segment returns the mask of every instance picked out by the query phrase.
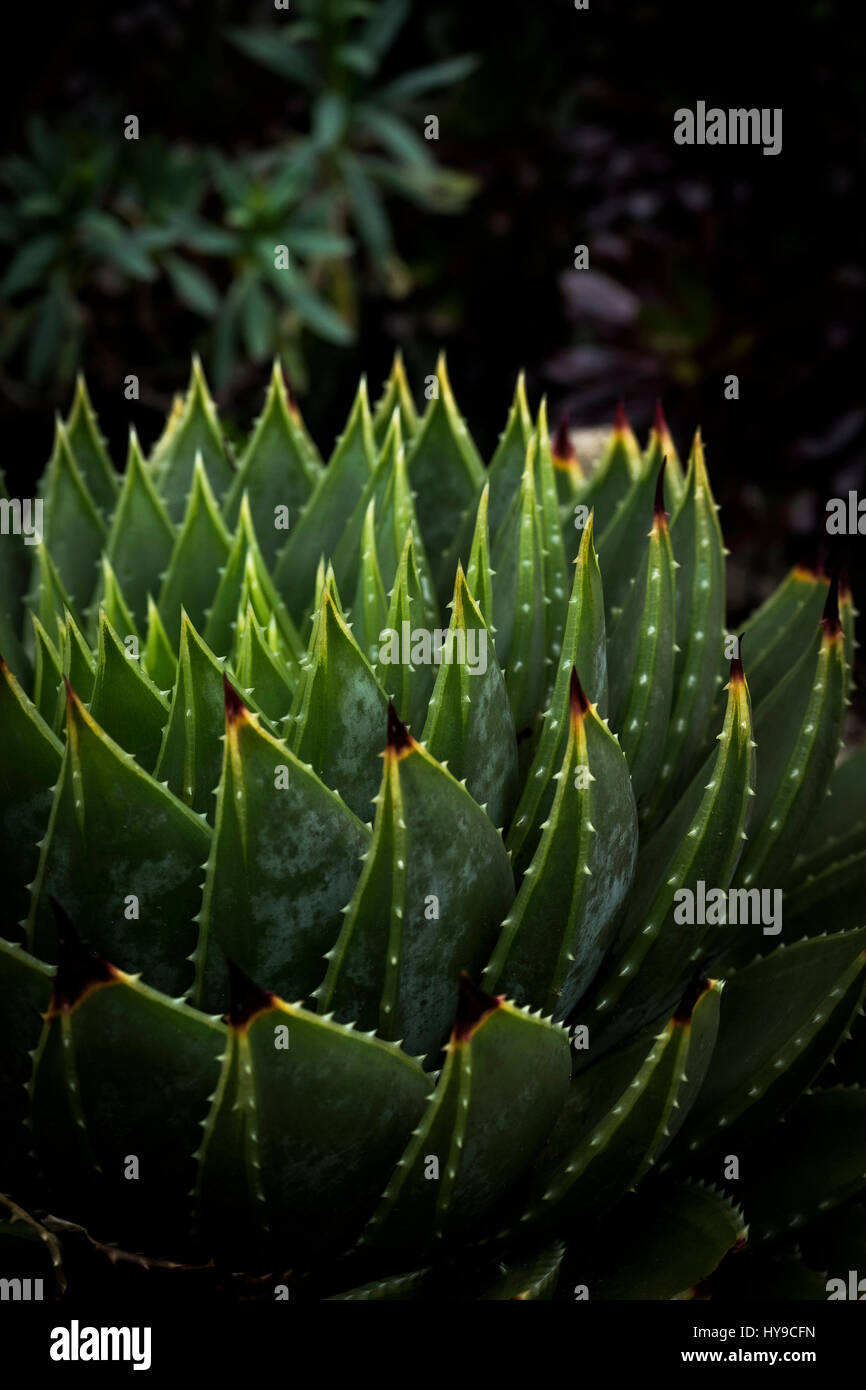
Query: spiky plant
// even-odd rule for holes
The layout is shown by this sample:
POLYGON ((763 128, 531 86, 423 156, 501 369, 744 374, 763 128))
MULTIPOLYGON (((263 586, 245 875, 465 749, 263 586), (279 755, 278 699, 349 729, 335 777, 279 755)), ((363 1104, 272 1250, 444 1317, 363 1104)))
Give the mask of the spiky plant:
POLYGON ((133 434, 123 477, 113 471, 82 383, 43 478, 44 539, 14 535, 15 504, 4 507, 0 766, 5 943, 1 944, 4 1274, 49 1251, 62 1270, 65 1243, 137 1254, 154 1265, 248 1272, 262 1296, 447 1299, 684 1297, 707 1278, 715 1295, 825 1297, 828 1276, 866 1266, 866 1032, 863 1027, 866 809, 863 750, 836 765, 850 678, 854 611, 844 586, 797 568, 744 626, 745 682, 737 639, 723 631, 725 552, 698 434, 684 470, 660 415, 643 453, 621 413, 595 471, 584 476, 564 428, 550 441, 543 402, 533 422, 521 380, 494 458, 486 470, 455 404, 443 362, 420 420, 399 359, 373 412, 362 381, 345 430, 325 468, 276 368, 262 415, 237 461, 227 448, 199 366, 148 460, 133 434))

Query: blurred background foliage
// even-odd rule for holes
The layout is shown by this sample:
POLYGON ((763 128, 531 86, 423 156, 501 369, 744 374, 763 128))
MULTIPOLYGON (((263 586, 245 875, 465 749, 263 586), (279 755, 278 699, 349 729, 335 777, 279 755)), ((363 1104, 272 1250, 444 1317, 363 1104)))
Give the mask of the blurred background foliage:
POLYGON ((681 450, 700 421, 730 547, 733 613, 755 602, 788 561, 814 553, 826 497, 864 484, 862 180, 864 79, 854 8, 839 0, 767 0, 761 7, 704 9, 674 0, 595 0, 582 12, 570 0, 511 7, 395 0, 292 0, 285 11, 269 0, 148 0, 129 8, 94 0, 85 7, 32 7, 16 15, 17 37, 5 46, 1 246, 7 253, 0 295, 0 409, 11 480, 40 470, 51 446, 50 405, 67 406, 71 374, 81 360, 115 456, 121 459, 129 416, 149 444, 187 371, 190 350, 201 351, 229 429, 245 428, 261 404, 267 358, 279 352, 314 435, 326 451, 343 421, 358 373, 366 369, 374 392, 400 345, 418 398, 439 347, 445 347, 458 398, 487 457, 494 446, 517 370, 526 367, 529 390, 584 425, 607 421, 621 396, 640 432, 661 395, 681 450), (783 153, 765 158, 758 149, 674 145, 673 111, 702 99, 709 105, 783 108, 783 153), (273 245, 290 247, 292 273, 274 272, 273 245), (140 376, 141 400, 127 403, 121 385, 128 372, 140 376), (139 116, 140 140, 123 140, 125 115, 139 116), (590 270, 573 269, 575 245, 589 246, 590 270), (724 378, 739 375, 740 400, 725 400, 724 378), (439 118, 439 140, 424 140, 425 117, 439 118))

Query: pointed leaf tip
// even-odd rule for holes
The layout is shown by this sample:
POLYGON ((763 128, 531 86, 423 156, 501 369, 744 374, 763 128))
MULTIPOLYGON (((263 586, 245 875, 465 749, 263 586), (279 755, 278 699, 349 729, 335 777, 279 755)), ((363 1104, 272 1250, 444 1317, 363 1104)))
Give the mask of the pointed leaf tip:
POLYGON ((712 980, 698 973, 690 982, 674 1014, 674 1021, 681 1024, 689 1023, 695 1008, 700 999, 713 984, 712 980))
POLYGON ((568 411, 562 410, 552 444, 552 454, 557 461, 572 461, 576 456, 570 435, 570 423, 568 411))
POLYGON ((624 401, 621 397, 616 408, 613 425, 613 429, 615 433, 625 433, 630 430, 630 425, 625 408, 624 401))
POLYGON ((411 748, 413 741, 406 727, 402 722, 397 714, 393 701, 389 700, 387 722, 387 747, 399 754, 411 748))
POLYGON ((745 679, 741 653, 741 647, 744 635, 742 632, 737 639, 737 653, 731 658, 730 675, 730 681, 735 682, 740 684, 744 683, 745 679))
POLYGON ((501 997, 489 995, 473 982, 467 971, 461 971, 458 988, 458 1003, 454 1029, 454 1041, 464 1041, 470 1036, 481 1019, 494 1010, 500 1007, 501 997))
POLYGON ((655 409, 653 423, 653 428, 657 435, 662 436, 667 435, 669 432, 665 416, 663 410, 661 400, 657 398, 655 409))
POLYGON ((224 673, 223 678, 226 721, 230 726, 240 721, 247 716, 247 709, 240 696, 224 673))
POLYGON ((838 565, 833 572, 822 616, 821 622, 828 637, 833 638, 842 631, 839 610, 839 589, 840 585, 839 570, 838 565))
POLYGON ((226 1017, 231 1027, 237 1030, 244 1029, 256 1015, 271 1007, 274 997, 272 993, 263 989, 248 977, 230 957, 226 957, 229 987, 229 1009, 226 1017))
POLYGON ((57 955, 58 963, 53 983, 52 1007, 55 1012, 71 1008, 91 985, 105 983, 117 978, 117 973, 112 966, 80 939, 66 911, 53 895, 49 896, 56 923, 58 940, 57 955))
POLYGON ((572 666, 570 681, 570 706, 573 717, 583 717, 589 709, 590 702, 582 687, 576 667, 572 666))

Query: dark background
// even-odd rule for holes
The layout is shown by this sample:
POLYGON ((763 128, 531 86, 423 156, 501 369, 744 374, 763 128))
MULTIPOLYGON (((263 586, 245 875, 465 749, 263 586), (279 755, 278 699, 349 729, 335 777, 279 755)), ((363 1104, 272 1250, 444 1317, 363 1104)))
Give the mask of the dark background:
MULTIPOLYGON (((309 427, 326 452, 344 419, 358 375, 364 369, 375 392, 399 344, 418 395, 439 347, 446 348, 457 397, 483 453, 489 457, 504 419, 516 372, 525 367, 532 404, 546 391, 553 409, 568 408, 576 426, 606 422, 621 395, 642 438, 660 395, 682 453, 700 423, 731 557, 732 617, 751 607, 794 559, 814 556, 826 498, 864 484, 862 188, 863 66, 856 6, 824 0, 706 6, 591 0, 588 12, 557 0, 531 5, 415 4, 382 69, 385 75, 468 52, 480 60, 471 76, 415 103, 416 129, 429 111, 441 117, 436 161, 475 177, 478 191, 459 214, 443 215, 396 197, 387 201, 395 243, 409 276, 397 296, 361 247, 350 258, 356 338, 339 347, 304 329, 292 351, 299 398, 309 427), (756 147, 681 148, 673 142, 673 111, 702 99, 709 105, 783 107, 783 152, 768 158, 756 147), (591 272, 571 269, 574 244, 589 244, 591 272), (724 400, 724 376, 739 375, 740 400, 724 400)), ((215 147, 239 157, 310 123, 303 93, 250 61, 224 38, 228 25, 292 23, 270 5, 149 0, 126 8, 98 1, 79 7, 18 9, 3 60, 3 146, 11 154, 24 148, 28 119, 39 113, 52 131, 82 125, 103 141, 116 140, 122 113, 134 112, 167 146, 215 147)), ((79 291, 86 329, 80 353, 100 419, 117 461, 122 462, 129 419, 149 446, 174 391, 185 384, 191 348, 209 352, 208 325, 159 282, 116 294, 86 283, 79 291), (124 401, 121 380, 130 371, 142 378, 142 401, 124 401)), ((69 404, 69 371, 31 382, 14 349, 1 368, 3 456, 12 491, 40 473, 50 450, 53 411, 69 404)), ((230 425, 243 429, 259 408, 268 365, 238 364, 215 393, 230 425)), ((859 578, 863 541, 853 537, 848 563, 859 578)))

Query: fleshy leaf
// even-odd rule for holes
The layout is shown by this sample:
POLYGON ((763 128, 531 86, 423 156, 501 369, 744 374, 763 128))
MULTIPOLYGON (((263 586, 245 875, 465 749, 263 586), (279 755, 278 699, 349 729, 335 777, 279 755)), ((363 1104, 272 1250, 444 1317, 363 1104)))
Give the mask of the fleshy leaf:
POLYGON ((438 590, 446 581, 449 591, 454 569, 446 577, 442 559, 467 516, 474 512, 484 480, 483 464, 457 407, 449 381, 444 356, 440 356, 436 371, 437 393, 430 402, 412 444, 408 459, 409 476, 417 497, 424 544, 432 565, 438 590))
POLYGON ((655 412, 644 457, 644 464, 654 476, 665 461, 665 507, 672 515, 680 505, 686 486, 686 481, 682 465, 667 423, 660 401, 656 405, 655 412))
POLYGON ((535 852, 541 832, 541 825, 548 817, 556 789, 555 774, 562 764, 570 731, 570 695, 571 673, 574 668, 583 673, 581 679, 586 695, 602 717, 605 711, 608 691, 604 611, 602 581, 593 541, 593 519, 591 514, 581 541, 568 608, 567 623, 552 696, 544 718, 540 736, 507 839, 507 844, 519 875, 525 870, 535 852))
POLYGON ((493 574, 490 557, 490 539, 488 510, 489 506, 489 488, 486 484, 479 499, 466 574, 466 581, 489 631, 494 635, 496 630, 493 624, 493 574))
POLYGON ((99 624, 99 639, 96 676, 90 708, 91 715, 98 725, 127 752, 132 754, 149 772, 155 767, 169 713, 168 702, 143 669, 137 657, 125 645, 101 610, 99 624))
POLYGON ((168 516, 178 525, 185 513, 192 484, 196 456, 201 453, 209 482, 218 501, 222 499, 233 481, 233 470, 227 458, 215 406, 208 390, 200 360, 194 356, 190 381, 181 416, 168 435, 158 442, 151 460, 151 471, 168 516))
POLYGON ((203 868, 209 848, 210 832, 205 824, 148 774, 97 725, 70 688, 67 707, 67 740, 48 830, 44 838, 27 927, 28 948, 47 960, 57 960, 57 934, 48 903, 49 894, 58 900, 75 921, 86 923, 88 941, 97 949, 141 973, 157 987, 176 997, 188 985, 192 971, 187 961, 195 942, 194 916, 198 911, 203 868))
POLYGON ((387 608, 384 586, 378 560, 375 532, 375 500, 371 499, 367 509, 363 528, 356 589, 351 611, 353 636, 369 662, 375 661, 380 634, 386 622, 387 608))
MULTIPOLYGON (((612 431, 597 467, 589 476, 575 496, 575 501, 595 513, 596 527, 600 538, 612 520, 619 502, 623 500, 641 471, 641 457, 639 447, 621 406, 617 413, 612 431)), ((564 529, 568 560, 574 557, 568 551, 569 540, 576 547, 579 536, 567 525, 564 529)), ((566 508, 571 511, 572 504, 568 503, 566 508)))
POLYGON ((32 615, 34 634, 34 665, 35 671, 33 697, 34 703, 42 719, 56 732, 58 701, 58 692, 62 684, 62 665, 59 651, 37 616, 32 615))
POLYGON ((158 688, 164 692, 169 690, 174 686, 177 675, 177 658, 174 654, 155 602, 148 595, 147 637, 142 660, 145 669, 158 688))
POLYGON ((105 525, 91 497, 71 450, 65 428, 58 419, 54 451, 41 487, 44 491, 44 538, 63 582, 74 603, 82 610, 93 595, 97 579, 97 563, 106 539, 105 525))
POLYGON ((495 657, 493 640, 463 575, 462 567, 458 566, 449 631, 423 729, 422 742, 436 760, 444 764, 486 811, 494 826, 501 827, 509 817, 517 790, 517 748, 506 687, 495 657))
POLYGON ((532 420, 527 402, 524 375, 522 371, 518 377, 505 428, 501 434, 487 473, 487 485, 489 489, 489 513, 488 522, 491 533, 495 535, 508 510, 513 497, 519 491, 528 447, 533 434, 532 420))
POLYGON ((19 923, 26 915, 29 895, 27 891, 38 866, 38 843, 45 830, 51 807, 53 789, 59 773, 62 745, 0 657, 0 877, 4 892, 4 916, 9 923, 19 923))
POLYGON ((320 478, 321 470, 312 459, 307 442, 292 413, 281 367, 278 361, 274 364, 264 408, 241 458, 224 506, 226 522, 232 528, 236 527, 243 493, 248 494, 251 513, 266 564, 273 567, 278 550, 286 538, 285 528, 277 529, 278 509, 287 508, 289 530, 294 525, 320 478))
POLYGON ((226 656, 234 649, 238 614, 246 611, 247 603, 251 601, 262 626, 274 617, 280 635, 282 656, 292 668, 301 657, 301 643, 291 618, 276 589, 259 548, 248 501, 245 497, 241 503, 238 526, 212 605, 208 611, 204 634, 206 641, 220 656, 226 656))
POLYGON ((410 439, 418 430, 419 420, 409 385, 400 349, 395 352, 390 372, 373 412, 373 427, 377 442, 381 446, 389 429, 394 411, 398 409, 403 435, 410 439))
POLYGON ((169 715, 154 776, 161 781, 165 781, 173 793, 199 814, 205 813, 210 820, 214 812, 214 797, 220 777, 224 728, 224 667, 186 617, 182 615, 177 677, 172 696, 169 715))
POLYGON ((403 1039, 410 1054, 431 1054, 444 1042, 453 1014, 453 1000, 461 969, 478 976, 513 898, 513 882, 509 862, 500 836, 467 791, 410 736, 391 708, 388 741, 371 847, 319 994, 319 1008, 378 1031, 384 1038, 403 1039))
POLYGON ((238 653, 235 668, 241 688, 255 696, 256 703, 275 728, 290 713, 293 695, 292 678, 278 651, 269 644, 265 630, 257 621, 253 607, 249 605, 243 618, 239 623, 238 653))
POLYGON ((385 623, 386 640, 379 643, 375 671, 380 684, 401 712, 412 729, 419 730, 423 727, 436 676, 434 647, 436 630, 432 627, 422 577, 416 562, 415 539, 411 529, 406 532, 404 547, 398 566, 385 623))
POLYGON ((96 506, 104 518, 109 518, 117 501, 118 480, 107 451, 105 442, 99 430, 97 418, 91 403, 83 375, 78 374, 72 406, 66 425, 67 440, 83 479, 96 506))
POLYGON ((637 817, 628 767, 619 745, 581 689, 577 674, 573 672, 567 741, 553 801, 536 853, 526 872, 483 977, 485 989, 500 989, 521 1002, 532 1002, 559 1019, 567 1017, 596 974, 614 932, 633 879, 637 854, 637 817))
POLYGON ((214 598, 217 574, 226 563, 231 549, 231 540, 221 517, 205 471, 202 457, 198 453, 195 460, 190 493, 183 521, 178 532, 159 596, 158 605, 167 636, 173 645, 179 641, 182 606, 195 626, 202 626, 208 606, 214 598))
POLYGON ((106 552, 137 624, 143 630, 147 619, 147 595, 158 591, 161 576, 169 563, 174 544, 174 529, 147 473, 135 433, 131 431, 126 474, 106 544, 106 552))
POLYGON ((30 1187, 35 1177, 32 1156, 32 1136, 25 1126, 28 1115, 27 1083, 32 1071, 32 1054, 38 1043, 44 1014, 49 1005, 51 993, 51 972, 47 967, 18 947, 0 939, 0 1097, 4 1118, 4 1141, 0 1151, 0 1191, 16 1193, 19 1201, 28 1200, 30 1187))
POLYGON ((640 810, 645 798, 654 792, 663 755, 664 741, 670 718, 673 691, 676 618, 676 586, 673 553, 665 514, 659 496, 638 574, 608 643, 608 660, 612 695, 610 720, 619 737, 630 769, 635 797, 640 810))
POLYGON ((302 622, 313 596, 313 579, 316 564, 321 556, 329 560, 334 553, 344 527, 355 507, 373 470, 376 458, 376 449, 365 381, 362 377, 344 433, 340 438, 324 473, 297 523, 290 529, 288 541, 277 562, 274 572, 274 581, 278 591, 282 594, 294 623, 302 622))
POLYGON ((423 1118, 414 1133, 363 1236, 361 1244, 424 1252, 434 1240, 468 1236, 481 1217, 511 1189, 541 1148, 564 1101, 569 1084, 570 1060, 567 1032, 501 998, 491 998, 466 981, 461 984, 461 999, 456 1023, 447 1046, 445 1063, 423 1118), (436 1159, 435 1181, 430 1179, 431 1159, 436 1159), (514 1132, 521 1134, 520 1145, 513 1142, 514 1132))
POLYGON ((497 657, 505 675, 514 722, 518 732, 530 727, 541 709, 548 682, 550 657, 544 653, 547 621, 541 512, 536 499, 534 472, 535 439, 528 448, 520 487, 494 540, 493 559, 495 576, 494 599, 497 657))
POLYGON ((270 978, 282 995, 307 999, 322 978, 324 953, 335 944, 342 922, 342 915, 360 874, 360 861, 370 842, 370 832, 316 776, 250 715, 230 686, 226 691, 225 751, 217 801, 215 826, 201 912, 194 1002, 210 1011, 224 1009, 227 1003, 224 955, 256 978, 270 978))
POLYGON ((216 1232, 221 1247, 260 1250, 261 1232, 271 1236, 282 1259, 293 1261, 312 1251, 328 1251, 358 1228, 385 1183, 423 1109, 430 1082, 416 1062, 394 1045, 322 1018, 250 985, 241 996, 237 988, 228 1048, 201 1147, 197 1199, 202 1225, 216 1232))

